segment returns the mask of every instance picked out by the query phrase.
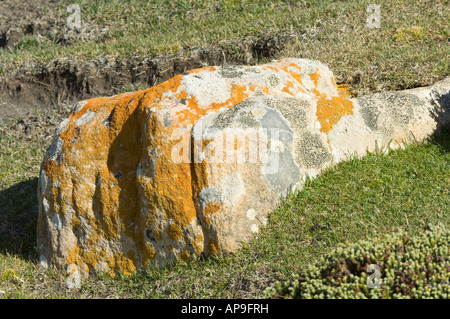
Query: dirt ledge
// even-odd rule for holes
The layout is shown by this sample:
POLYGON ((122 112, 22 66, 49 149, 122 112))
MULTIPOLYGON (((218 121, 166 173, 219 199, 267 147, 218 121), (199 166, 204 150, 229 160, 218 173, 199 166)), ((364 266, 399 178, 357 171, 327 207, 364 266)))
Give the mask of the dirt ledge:
POLYGON ((58 108, 76 101, 93 97, 113 95, 128 90, 151 87, 187 70, 210 65, 239 64, 256 64, 261 60, 274 58, 296 34, 282 34, 280 35, 262 35, 258 37, 245 39, 239 42, 233 41, 223 41, 216 46, 188 49, 182 49, 175 53, 170 52, 164 55, 152 56, 132 56, 122 59, 110 56, 102 56, 89 61, 76 61, 65 58, 60 58, 44 64, 38 64, 9 71, 0 78, 0 119, 7 119, 31 110, 39 110, 51 108, 58 108))

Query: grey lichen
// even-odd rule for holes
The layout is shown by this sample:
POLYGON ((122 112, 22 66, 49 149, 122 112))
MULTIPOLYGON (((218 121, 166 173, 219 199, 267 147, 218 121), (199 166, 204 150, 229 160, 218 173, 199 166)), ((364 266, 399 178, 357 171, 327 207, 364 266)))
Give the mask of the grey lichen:
POLYGON ((414 115, 414 108, 422 106, 424 102, 419 98, 412 94, 401 92, 383 92, 359 98, 359 103, 361 106, 361 112, 364 122, 371 130, 376 131, 385 127, 384 119, 380 116, 382 112, 385 112, 388 117, 392 120, 392 122, 398 125, 404 126, 408 125, 414 115))
POLYGON ((326 163, 332 160, 332 156, 322 141, 320 135, 317 134, 305 133, 301 139, 297 141, 296 151, 296 155, 297 161, 302 163, 306 168, 320 168, 326 163))

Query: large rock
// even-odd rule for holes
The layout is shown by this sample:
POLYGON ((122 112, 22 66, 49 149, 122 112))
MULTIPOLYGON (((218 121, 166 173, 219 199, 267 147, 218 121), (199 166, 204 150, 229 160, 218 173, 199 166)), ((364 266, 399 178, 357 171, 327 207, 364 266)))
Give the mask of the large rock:
POLYGON ((129 273, 146 264, 160 266, 176 259, 188 260, 193 255, 233 252, 264 224, 281 196, 301 185, 306 176, 315 176, 323 169, 344 159, 350 154, 362 155, 375 148, 396 147, 399 142, 426 138, 440 126, 448 124, 450 77, 432 87, 397 92, 380 93, 352 99, 345 89, 336 85, 331 71, 323 63, 301 59, 284 59, 261 66, 221 67, 208 67, 185 72, 151 89, 104 98, 92 99, 78 103, 69 117, 58 126, 54 141, 43 159, 38 191, 40 210, 38 225, 38 247, 41 263, 64 267, 75 265, 85 273, 95 270, 129 273))

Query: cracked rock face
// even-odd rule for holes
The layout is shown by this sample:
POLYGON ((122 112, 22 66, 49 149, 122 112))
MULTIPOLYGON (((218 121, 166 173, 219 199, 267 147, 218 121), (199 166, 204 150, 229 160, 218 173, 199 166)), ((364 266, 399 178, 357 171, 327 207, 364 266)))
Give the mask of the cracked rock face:
POLYGON ((58 126, 53 143, 43 159, 38 192, 40 211, 38 225, 38 247, 41 264, 80 269, 85 274, 101 271, 130 273, 145 265, 162 266, 176 259, 187 260, 194 255, 211 255, 236 251, 241 243, 250 239, 267 221, 269 213, 291 189, 300 187, 307 176, 315 176, 323 169, 345 159, 348 154, 363 155, 377 147, 383 148, 411 138, 422 139, 433 133, 439 126, 448 125, 450 80, 446 79, 432 87, 399 92, 390 92, 352 99, 346 90, 336 85, 331 71, 321 62, 302 59, 284 59, 258 66, 207 67, 186 72, 150 89, 80 102, 72 110, 71 116, 58 126))

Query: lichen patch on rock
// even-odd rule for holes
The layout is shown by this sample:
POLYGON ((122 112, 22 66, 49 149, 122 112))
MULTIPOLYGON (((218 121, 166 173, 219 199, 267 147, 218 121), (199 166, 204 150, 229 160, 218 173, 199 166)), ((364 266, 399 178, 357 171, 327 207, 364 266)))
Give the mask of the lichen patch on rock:
MULTIPOLYGON (((195 255, 211 255, 233 252, 263 226, 280 197, 301 184, 307 175, 314 176, 327 167, 354 153, 361 155, 377 146, 386 147, 389 141, 409 138, 412 131, 417 139, 430 135, 442 120, 432 116, 441 105, 424 89, 373 95, 357 99, 352 98, 345 87, 337 87, 332 73, 323 63, 304 59, 283 59, 259 66, 213 66, 187 71, 149 89, 105 98, 90 99, 77 104, 68 118, 58 127, 53 143, 44 157, 38 185, 40 212, 38 223, 38 248, 41 261, 62 268, 74 265, 86 274, 96 271, 122 272, 128 274, 146 265, 163 266, 176 259, 187 260, 195 255)), ((431 89, 445 95, 449 88, 448 82, 442 82, 431 89)))

